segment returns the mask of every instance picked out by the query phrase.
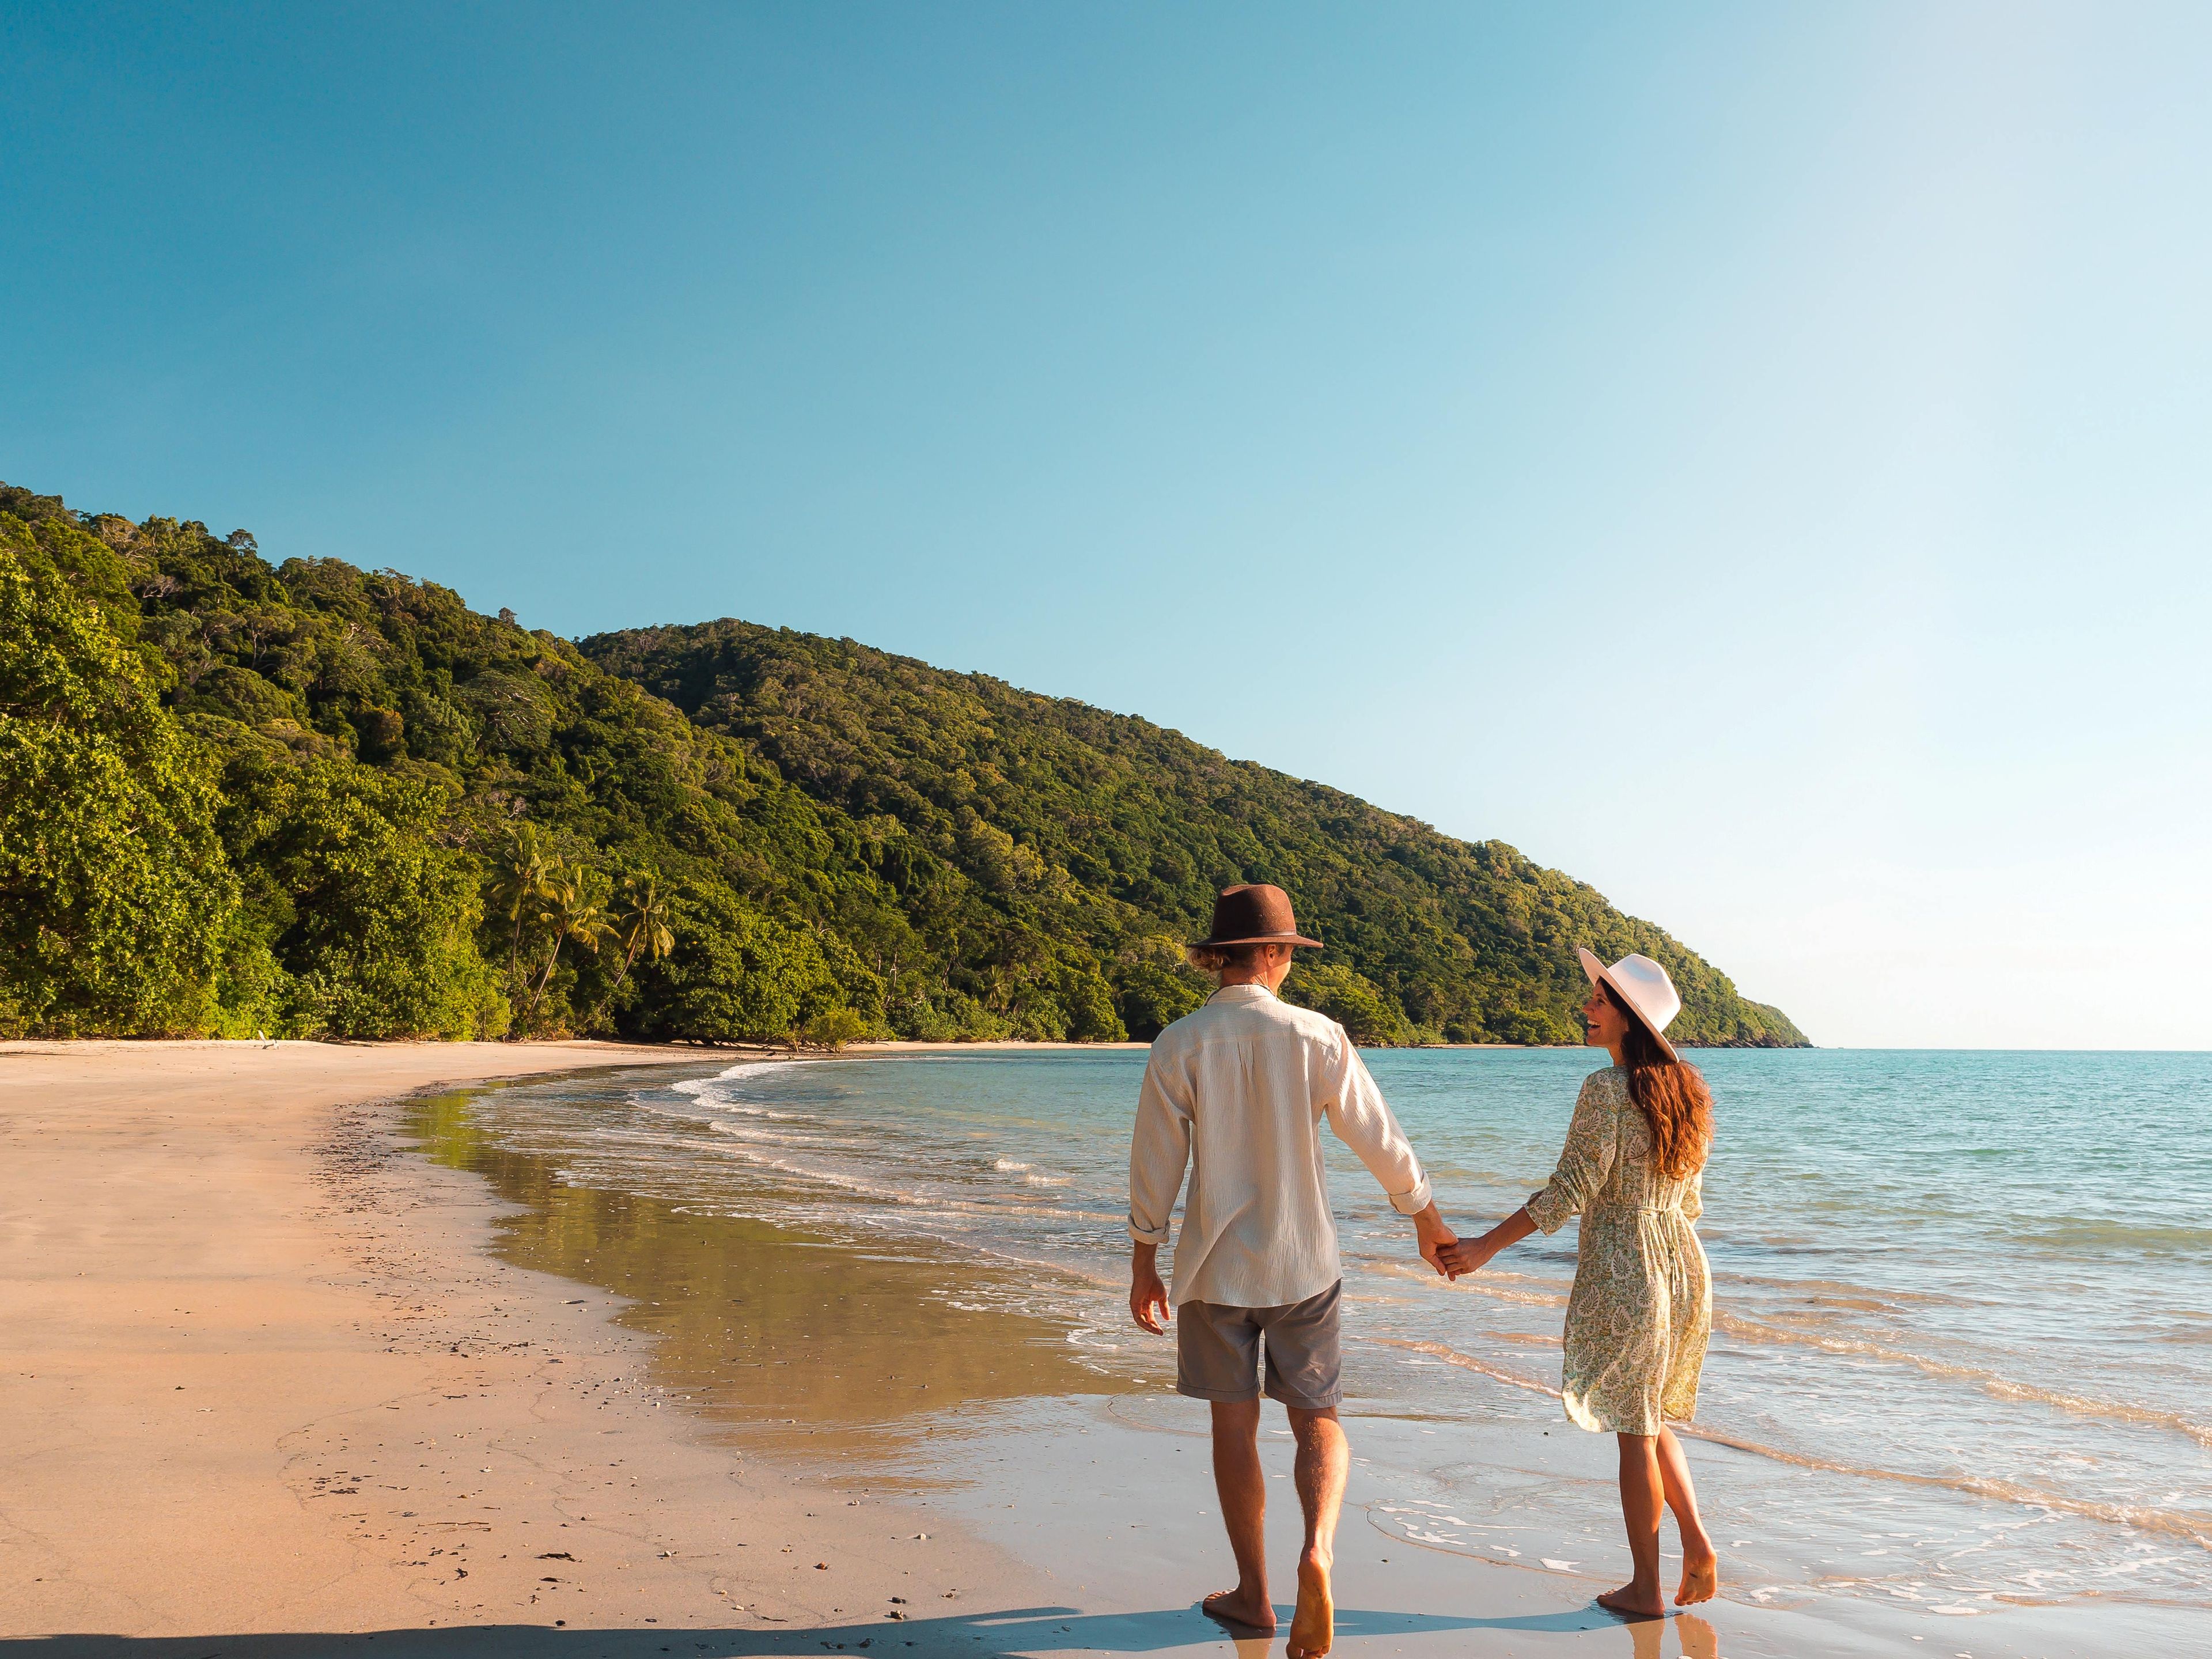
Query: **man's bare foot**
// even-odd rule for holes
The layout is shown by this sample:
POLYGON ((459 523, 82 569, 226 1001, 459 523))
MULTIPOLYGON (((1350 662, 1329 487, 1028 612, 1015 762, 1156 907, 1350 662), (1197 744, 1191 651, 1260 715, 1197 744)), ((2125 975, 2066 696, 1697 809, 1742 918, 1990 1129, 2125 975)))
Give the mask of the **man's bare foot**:
POLYGON ((1665 1616, 1666 1610, 1664 1602, 1656 1591, 1642 1591, 1632 1583, 1598 1595, 1595 1599, 1598 1604, 1608 1611, 1626 1617, 1655 1619, 1665 1616))
POLYGON ((1210 1595, 1201 1601, 1201 1610, 1211 1618, 1271 1634, 1277 1627, 1277 1617, 1263 1589, 1249 1590, 1241 1583, 1237 1587, 1210 1595))
POLYGON ((1674 1600, 1678 1606, 1687 1606, 1713 1599, 1717 1589, 1717 1554, 1709 1547, 1699 1553, 1685 1553, 1683 1573, 1674 1600))
POLYGON ((1334 1606, 1329 1563, 1312 1555, 1303 1556, 1298 1568, 1298 1594, 1291 1631, 1286 1644, 1286 1659, 1315 1659, 1331 1651, 1334 1634, 1334 1606))

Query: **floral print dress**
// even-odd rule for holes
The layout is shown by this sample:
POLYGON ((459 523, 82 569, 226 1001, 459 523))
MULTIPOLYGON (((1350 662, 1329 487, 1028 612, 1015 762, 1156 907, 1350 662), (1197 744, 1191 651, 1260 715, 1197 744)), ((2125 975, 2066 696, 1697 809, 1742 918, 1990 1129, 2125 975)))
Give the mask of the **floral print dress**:
POLYGON ((1626 1070, 1613 1066, 1589 1076, 1581 1089, 1560 1160, 1547 1185, 1526 1203, 1535 1227, 1548 1235, 1581 1214, 1578 1264, 1565 1320, 1562 1387, 1567 1416, 1593 1431, 1656 1435, 1666 1422, 1691 1419, 1711 1324, 1708 1267, 1692 1224, 1702 1214, 1702 1169, 1684 1179, 1668 1178, 1654 1168, 1651 1130, 1631 1097, 1626 1070))

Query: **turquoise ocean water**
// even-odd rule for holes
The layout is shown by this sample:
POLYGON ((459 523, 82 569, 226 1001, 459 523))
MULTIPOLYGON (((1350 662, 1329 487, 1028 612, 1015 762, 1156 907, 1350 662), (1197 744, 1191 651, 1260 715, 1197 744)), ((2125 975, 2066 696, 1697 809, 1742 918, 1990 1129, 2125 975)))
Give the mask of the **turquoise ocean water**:
MULTIPOLYGON (((1954 1617, 2019 1603, 2103 1601, 2212 1607, 2212 1055, 1816 1051, 1702 1053, 1719 1120, 1700 1231, 1714 1271, 1717 1325, 1691 1450, 1736 1598, 1778 1606, 1854 1597, 1954 1617)), ((1131 1328, 1125 1313, 1127 1137, 1144 1055, 1115 1051, 740 1063, 672 1082, 639 1075, 532 1085, 486 1097, 481 1123, 502 1143, 556 1160, 563 1182, 652 1195, 942 1262, 988 1261, 996 1272, 946 1275, 945 1297, 1044 1314, 1098 1375, 1157 1385, 1172 1379, 1170 1349, 1131 1328)), ((1376 1474, 1393 1498, 1375 1518, 1426 1547, 1528 1565, 1620 1552, 1608 1446, 1568 1426, 1558 1407, 1559 1329, 1573 1267, 1574 1229, 1516 1248, 1480 1278, 1446 1287, 1412 1255, 1409 1234, 1351 1157, 1328 1141, 1345 1252, 1349 1410, 1420 1425, 1376 1474), (1504 1478, 1484 1449, 1542 1429, 1584 1479, 1504 1478)), ((1482 1226, 1512 1210, 1551 1170, 1588 1051, 1379 1051, 1368 1056, 1456 1226, 1482 1226)))

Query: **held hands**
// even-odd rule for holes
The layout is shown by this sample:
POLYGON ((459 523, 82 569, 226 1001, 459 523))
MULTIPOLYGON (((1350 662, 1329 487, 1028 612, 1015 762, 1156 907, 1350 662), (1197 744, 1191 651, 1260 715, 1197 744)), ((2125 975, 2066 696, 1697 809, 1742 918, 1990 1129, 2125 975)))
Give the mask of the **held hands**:
POLYGON ((1438 1271, 1453 1279, 1480 1270, 1500 1251, 1528 1237, 1537 1229, 1525 1206, 1476 1239, 1454 1241, 1434 1261, 1438 1271))
POLYGON ((1455 1281, 1461 1275, 1479 1271, 1487 1263, 1492 1252, 1483 1247, 1482 1240, 1457 1240, 1441 1251, 1436 1263, 1440 1272, 1455 1281))

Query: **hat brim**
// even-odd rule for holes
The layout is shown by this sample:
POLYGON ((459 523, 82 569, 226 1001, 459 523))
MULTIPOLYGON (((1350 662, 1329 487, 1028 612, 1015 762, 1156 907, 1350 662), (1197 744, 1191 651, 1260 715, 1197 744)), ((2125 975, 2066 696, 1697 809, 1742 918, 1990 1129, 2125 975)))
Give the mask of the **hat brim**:
POLYGON ((1188 949, 1217 948, 1252 944, 1279 943, 1316 948, 1325 948, 1320 940, 1293 933, 1273 933, 1224 939, 1210 938, 1194 942, 1188 949))
POLYGON ((1679 1055, 1672 1044, 1637 1008, 1633 999, 1612 975, 1608 968, 1587 948, 1577 946, 1577 955, 1584 972, 1593 984, 1602 983, 1612 990, 1617 1001, 1653 1039, 1670 1063, 1680 1063, 1679 1055))

